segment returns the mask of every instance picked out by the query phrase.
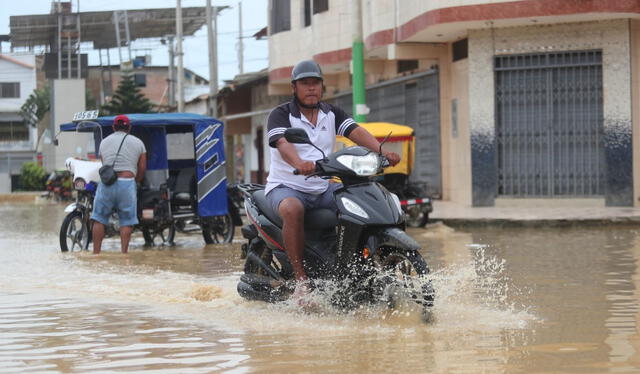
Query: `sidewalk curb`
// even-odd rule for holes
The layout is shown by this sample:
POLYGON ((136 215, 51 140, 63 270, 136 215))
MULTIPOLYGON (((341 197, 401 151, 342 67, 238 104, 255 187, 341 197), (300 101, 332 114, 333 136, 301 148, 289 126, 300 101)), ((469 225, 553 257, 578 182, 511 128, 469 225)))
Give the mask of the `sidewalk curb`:
POLYGON ((429 220, 430 223, 441 222, 446 225, 454 228, 493 227, 503 228, 516 227, 571 227, 582 226, 589 227, 607 225, 624 225, 636 227, 640 226, 640 217, 607 217, 601 218, 586 219, 581 218, 519 219, 491 218, 476 219, 458 218, 433 218, 429 220))
POLYGON ((0 194, 0 203, 35 203, 42 194, 47 191, 34 191, 32 192, 19 192, 7 194, 0 194))

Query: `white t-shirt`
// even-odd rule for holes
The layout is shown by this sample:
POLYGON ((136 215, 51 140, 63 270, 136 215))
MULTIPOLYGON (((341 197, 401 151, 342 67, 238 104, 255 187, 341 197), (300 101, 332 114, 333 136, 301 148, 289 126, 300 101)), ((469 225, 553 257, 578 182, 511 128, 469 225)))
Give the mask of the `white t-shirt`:
MULTIPOLYGON (((271 163, 265 193, 281 184, 302 192, 314 194, 324 193, 328 186, 328 181, 317 177, 306 178, 307 176, 293 174, 294 168, 284 160, 276 146, 277 139, 283 137, 286 128, 301 128, 306 131, 311 141, 327 155, 333 152, 337 135, 347 136, 359 125, 341 109, 326 103, 320 103, 317 121, 315 126, 301 113, 297 105, 293 102, 288 102, 277 107, 270 113, 267 124, 270 149, 271 163)), ((294 144, 300 158, 304 160, 314 161, 322 158, 322 154, 309 144, 294 144)))

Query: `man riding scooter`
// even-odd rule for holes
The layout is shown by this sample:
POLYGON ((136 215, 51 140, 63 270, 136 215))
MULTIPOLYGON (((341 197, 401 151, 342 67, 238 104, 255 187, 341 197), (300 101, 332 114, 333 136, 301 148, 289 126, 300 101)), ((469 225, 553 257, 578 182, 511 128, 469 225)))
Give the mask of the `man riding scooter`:
MULTIPOLYGON (((376 152, 381 150, 380 143, 371 134, 361 127, 341 109, 332 105, 321 101, 324 89, 322 71, 316 61, 306 60, 298 63, 293 69, 291 80, 293 95, 292 100, 277 107, 270 113, 268 120, 268 140, 271 147, 271 159, 270 170, 265 191, 267 199, 275 211, 279 213, 283 221, 283 237, 285 250, 292 265, 297 283, 293 298, 304 305, 304 297, 311 292, 307 275, 303 266, 304 234, 304 217, 306 209, 326 208, 337 210, 332 193, 341 186, 337 183, 330 183, 322 178, 306 177, 315 172, 315 160, 322 158, 322 153, 309 144, 290 144, 284 137, 284 133, 287 128, 303 128, 312 142, 328 155, 334 148, 337 135, 345 136, 357 144, 376 152)), ((387 151, 382 148, 382 153, 393 166, 400 161, 400 155, 387 151)))

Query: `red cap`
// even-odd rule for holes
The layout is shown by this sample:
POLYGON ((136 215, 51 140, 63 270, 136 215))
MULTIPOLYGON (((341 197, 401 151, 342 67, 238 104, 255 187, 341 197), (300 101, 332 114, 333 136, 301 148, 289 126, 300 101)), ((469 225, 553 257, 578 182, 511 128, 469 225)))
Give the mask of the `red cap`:
POLYGON ((114 118, 114 125, 121 124, 119 123, 125 124, 129 126, 131 125, 129 118, 125 115, 119 115, 114 118))

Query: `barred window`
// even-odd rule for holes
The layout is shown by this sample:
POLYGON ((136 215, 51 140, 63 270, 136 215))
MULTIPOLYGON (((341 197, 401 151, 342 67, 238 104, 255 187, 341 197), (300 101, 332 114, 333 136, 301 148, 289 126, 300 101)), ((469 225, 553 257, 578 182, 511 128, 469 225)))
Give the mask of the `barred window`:
POLYGON ((18 121, 11 121, 9 122, 0 122, 0 141, 12 141, 29 140, 29 135, 28 128, 24 122, 18 121))
POLYGON ((4 83, 0 83, 0 98, 19 98, 20 96, 20 83, 18 82, 2 82, 4 83))

